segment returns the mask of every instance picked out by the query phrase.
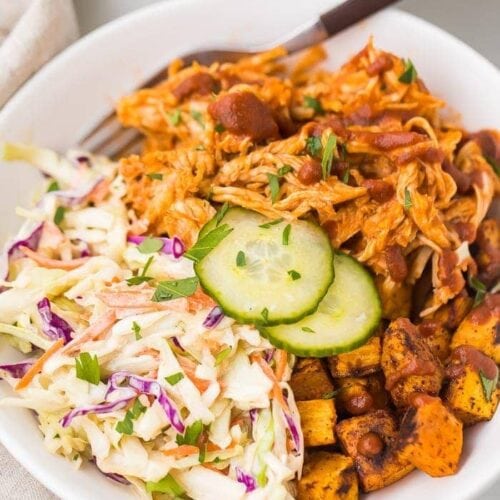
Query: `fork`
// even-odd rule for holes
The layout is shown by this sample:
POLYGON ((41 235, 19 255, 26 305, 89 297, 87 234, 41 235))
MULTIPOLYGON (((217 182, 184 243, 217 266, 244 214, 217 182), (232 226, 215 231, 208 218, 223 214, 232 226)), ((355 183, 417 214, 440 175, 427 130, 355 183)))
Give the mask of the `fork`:
MULTIPOLYGON (((347 0, 323 14, 316 20, 295 30, 280 44, 286 49, 289 55, 323 41, 398 0, 347 0)), ((79 147, 90 152, 116 158, 129 154, 139 152, 143 137, 138 130, 122 127, 118 120, 115 112, 111 112, 87 133, 79 142, 79 147)), ((203 50, 192 52, 181 57, 186 65, 196 61, 204 65, 209 65, 215 61, 224 62, 235 62, 244 57, 250 56, 269 49, 268 47, 250 52, 221 50, 203 50)), ((167 65, 163 69, 141 84, 139 88, 156 86, 165 79, 167 65)))

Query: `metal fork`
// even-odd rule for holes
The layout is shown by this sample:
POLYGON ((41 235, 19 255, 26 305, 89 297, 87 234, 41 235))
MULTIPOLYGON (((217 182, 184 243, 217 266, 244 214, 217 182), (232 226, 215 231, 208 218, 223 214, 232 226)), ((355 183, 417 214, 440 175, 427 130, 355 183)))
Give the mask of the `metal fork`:
MULTIPOLYGON (((398 0, 347 0, 322 15, 315 21, 306 26, 302 26, 295 30, 282 42, 275 44, 284 46, 288 53, 291 54, 323 41, 398 0)), ((79 141, 79 146, 83 149, 97 154, 101 154, 116 158, 139 151, 143 137, 137 129, 125 128, 118 122, 115 112, 112 112, 103 119, 79 141)), ((219 50, 202 50, 186 54, 180 58, 187 64, 196 61, 204 65, 209 65, 215 61, 224 62, 235 62, 243 57, 250 56, 270 48, 266 47, 261 50, 250 52, 219 50)), ((140 85, 139 88, 152 87, 157 85, 165 79, 167 64, 165 68, 140 85)))

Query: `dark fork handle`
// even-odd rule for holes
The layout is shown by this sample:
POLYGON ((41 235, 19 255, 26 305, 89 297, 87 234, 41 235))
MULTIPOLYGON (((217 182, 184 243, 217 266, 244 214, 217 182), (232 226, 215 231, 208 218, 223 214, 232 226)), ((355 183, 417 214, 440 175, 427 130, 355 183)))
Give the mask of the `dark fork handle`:
POLYGON ((394 3, 399 0, 347 0, 336 7, 325 13, 320 16, 321 21, 328 34, 329 37, 337 33, 389 5, 394 3))

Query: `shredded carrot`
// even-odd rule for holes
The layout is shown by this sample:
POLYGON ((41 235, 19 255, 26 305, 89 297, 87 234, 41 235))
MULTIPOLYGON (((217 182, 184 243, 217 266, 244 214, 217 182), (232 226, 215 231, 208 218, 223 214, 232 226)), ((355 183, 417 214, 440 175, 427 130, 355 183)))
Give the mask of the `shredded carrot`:
POLYGON ((41 255, 24 246, 19 247, 23 253, 28 257, 36 262, 39 266, 52 269, 54 268, 67 270, 71 270, 77 268, 86 263, 89 259, 89 257, 78 258, 66 261, 56 259, 52 259, 41 255))
POLYGON ((203 463, 202 466, 213 471, 227 476, 229 471, 229 467, 227 467, 224 469, 219 469, 213 465, 209 463, 203 463))
POLYGON ((175 458, 179 458, 189 456, 195 454, 199 454, 200 451, 198 447, 191 445, 181 445, 176 448, 171 449, 167 450, 163 450, 162 453, 167 456, 171 456, 175 458))
POLYGON ((30 384, 33 379, 42 369, 46 361, 57 351, 64 345, 64 339, 61 338, 51 345, 49 349, 41 356, 18 382, 15 388, 17 390, 21 390, 25 388, 30 384))
POLYGON ((199 391, 202 393, 207 390, 210 385, 210 381, 205 379, 201 379, 195 376, 195 371, 196 365, 185 357, 179 355, 178 360, 181 367, 186 375, 199 391))
POLYGON ((211 308, 215 307, 216 304, 211 297, 204 293, 200 287, 198 287, 195 293, 187 298, 188 306, 188 310, 191 312, 196 312, 202 309, 211 308))
POLYGON ((288 355, 286 351, 279 349, 275 350, 276 362, 277 364, 275 374, 279 382, 283 379, 288 363, 288 355))
POLYGON ((278 380, 275 374, 269 366, 261 356, 257 353, 251 353, 251 360, 259 364, 264 373, 273 383, 273 388, 271 392, 271 397, 277 401, 283 409, 288 410, 288 405, 284 397, 278 380))
POLYGON ((87 197, 88 201, 94 202, 96 204, 101 203, 106 197, 109 193, 109 189, 110 185, 109 180, 104 179, 97 183, 96 185, 92 190, 87 197))

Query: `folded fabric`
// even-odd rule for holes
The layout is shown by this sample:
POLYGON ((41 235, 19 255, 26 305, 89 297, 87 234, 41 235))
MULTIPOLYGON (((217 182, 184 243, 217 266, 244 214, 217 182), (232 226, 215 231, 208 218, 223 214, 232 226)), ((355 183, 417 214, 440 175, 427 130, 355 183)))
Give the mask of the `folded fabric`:
POLYGON ((65 47, 76 39, 78 35, 78 28, 72 2, 71 0, 0 0, 0 69, 0 107, 2 107, 12 94, 35 72, 45 63, 65 47))

